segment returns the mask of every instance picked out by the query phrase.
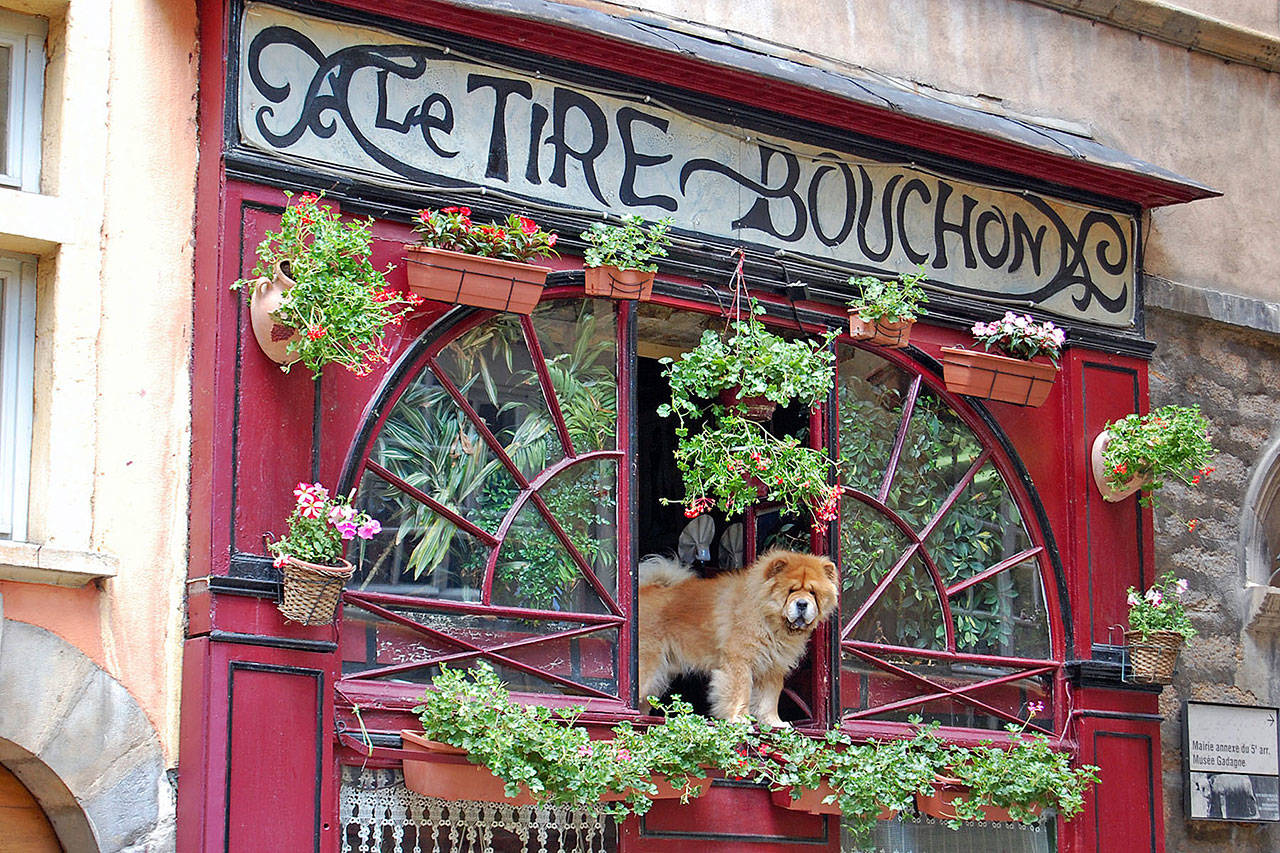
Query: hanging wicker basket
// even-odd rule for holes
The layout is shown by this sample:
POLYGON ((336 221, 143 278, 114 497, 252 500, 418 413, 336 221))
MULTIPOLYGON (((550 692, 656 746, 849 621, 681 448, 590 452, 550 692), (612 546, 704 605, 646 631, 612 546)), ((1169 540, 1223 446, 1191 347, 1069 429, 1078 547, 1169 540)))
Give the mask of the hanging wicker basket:
POLYGON ((1142 635, 1126 630, 1125 635, 1128 648, 1131 677, 1133 682, 1166 685, 1171 683, 1178 656, 1185 642, 1185 638, 1180 634, 1170 631, 1157 631, 1142 635))
POLYGON ((338 601, 347 582, 354 572, 354 566, 346 561, 340 566, 324 566, 288 557, 283 568, 283 595, 278 607, 286 619, 305 625, 324 625, 332 622, 338 601))

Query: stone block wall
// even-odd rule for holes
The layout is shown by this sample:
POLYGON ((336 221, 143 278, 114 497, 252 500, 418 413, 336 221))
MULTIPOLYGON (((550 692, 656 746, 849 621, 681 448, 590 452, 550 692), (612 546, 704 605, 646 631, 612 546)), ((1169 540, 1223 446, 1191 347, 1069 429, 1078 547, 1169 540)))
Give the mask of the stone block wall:
POLYGON ((1280 633, 1249 628, 1250 612, 1244 589, 1249 574, 1248 557, 1242 537, 1242 519, 1251 512, 1246 495, 1259 467, 1275 465, 1275 454, 1268 451, 1280 437, 1280 337, 1172 311, 1150 309, 1145 335, 1159 344, 1150 368, 1150 406, 1198 403, 1212 424, 1216 471, 1195 489, 1173 480, 1163 489, 1155 516, 1156 573, 1171 569, 1191 583, 1187 602, 1199 636, 1184 650, 1174 682, 1161 696, 1167 853, 1280 850, 1280 826, 1186 820, 1182 706, 1189 700, 1252 705, 1280 705, 1280 633))

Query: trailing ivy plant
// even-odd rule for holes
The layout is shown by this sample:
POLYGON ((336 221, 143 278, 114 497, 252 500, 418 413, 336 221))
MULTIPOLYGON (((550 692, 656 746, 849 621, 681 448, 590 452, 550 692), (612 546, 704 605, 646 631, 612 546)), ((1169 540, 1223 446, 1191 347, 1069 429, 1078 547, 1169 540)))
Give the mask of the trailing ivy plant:
POLYGON ((1210 463, 1216 451, 1211 442, 1209 422, 1197 406, 1168 405, 1146 415, 1132 414, 1105 425, 1104 429, 1111 434, 1103 450, 1108 482, 1114 487, 1122 488, 1136 476, 1145 479, 1140 500, 1143 506, 1156 506, 1156 492, 1163 487, 1165 478, 1174 476, 1193 487, 1215 470, 1210 463))

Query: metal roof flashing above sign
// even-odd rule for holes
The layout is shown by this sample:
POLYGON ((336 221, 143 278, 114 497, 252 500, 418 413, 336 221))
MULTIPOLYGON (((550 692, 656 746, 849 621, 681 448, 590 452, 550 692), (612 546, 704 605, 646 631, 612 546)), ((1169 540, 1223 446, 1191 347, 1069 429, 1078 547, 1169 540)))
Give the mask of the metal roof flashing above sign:
MULTIPOLYGON (((594 9, 541 0, 449 0, 428 5, 440 9, 432 24, 450 28, 461 13, 520 18, 520 42, 543 52, 556 52, 557 41, 564 43, 568 58, 588 56, 588 43, 611 41, 627 46, 594 53, 601 64, 639 76, 636 50, 648 53, 666 81, 680 76, 688 86, 716 94, 738 99, 757 97, 756 103, 786 112, 797 110, 806 90, 810 96, 810 116, 837 120, 841 113, 828 107, 840 101, 858 118, 858 132, 956 158, 1057 183, 1149 208, 1219 196, 1220 191, 1082 136, 1014 117, 949 102, 895 83, 887 77, 747 36, 698 24, 671 20, 644 11, 628 9, 625 17, 594 9), (764 78, 754 86, 740 83, 748 77, 764 78), (717 75, 706 75, 706 66, 718 66, 717 75)), ((459 29, 475 30, 458 20, 459 29)))
MULTIPOLYGON (((850 274, 895 275, 923 268, 936 295, 934 319, 964 321, 967 311, 1040 310, 1090 333, 1140 346, 1138 202, 1115 194, 1135 181, 1188 200, 1213 192, 1069 133, 1028 128, 1011 120, 726 45, 700 45, 697 62, 737 63, 736 69, 657 83, 618 73, 400 22, 329 6, 289 7, 253 1, 244 6, 238 24, 227 127, 229 175, 283 175, 286 183, 358 187, 356 198, 385 212, 465 202, 482 215, 500 215, 515 207, 562 231, 568 251, 576 248, 573 235, 589 222, 625 214, 672 219, 677 242, 664 269, 703 281, 717 280, 730 247, 745 247, 756 280, 778 283, 801 277, 819 299, 846 301, 850 274), (841 98, 873 113, 798 121, 778 111, 797 104, 790 91, 759 80, 766 71, 771 79, 810 84, 813 98, 841 98), (995 166, 928 155, 921 146, 951 139, 943 127, 965 134, 995 166), (1087 190, 1076 191, 1047 172, 1035 180, 1010 174, 1012 165, 1026 165, 1028 153, 1069 167, 1087 190), (750 72, 758 85, 740 84, 733 102, 689 88, 750 72), (769 87, 770 108, 743 105, 763 85, 769 87), (910 136, 911 147, 871 139, 878 133, 910 136), (1016 146, 1014 163, 1001 162, 1000 146, 1016 146)), ((554 33, 592 26, 610 40, 629 32, 639 43, 654 38, 652 27, 577 8, 510 0, 498 10, 555 22, 554 33)), ((695 46, 667 40, 670 62, 685 62, 695 46)), ((599 57, 602 66, 618 59, 615 50, 599 57)))

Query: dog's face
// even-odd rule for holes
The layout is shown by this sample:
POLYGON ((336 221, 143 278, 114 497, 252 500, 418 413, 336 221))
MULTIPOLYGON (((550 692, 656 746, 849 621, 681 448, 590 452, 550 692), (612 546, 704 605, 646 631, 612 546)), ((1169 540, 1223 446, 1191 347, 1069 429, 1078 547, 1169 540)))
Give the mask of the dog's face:
POLYGON ((810 632, 835 609, 838 593, 836 567, 828 558, 788 551, 771 551, 761 558, 770 600, 778 606, 778 614, 791 632, 810 632))

